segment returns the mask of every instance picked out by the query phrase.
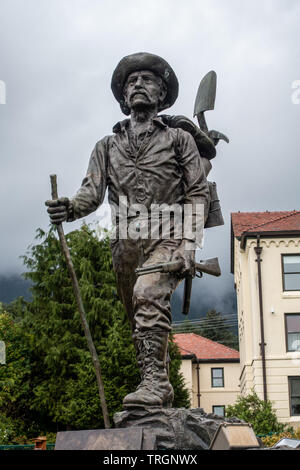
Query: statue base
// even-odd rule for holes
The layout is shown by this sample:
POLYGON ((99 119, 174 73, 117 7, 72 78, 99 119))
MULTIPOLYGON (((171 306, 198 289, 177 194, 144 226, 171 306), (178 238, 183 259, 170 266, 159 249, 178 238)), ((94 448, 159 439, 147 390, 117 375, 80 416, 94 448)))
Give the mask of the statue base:
POLYGON ((156 437, 150 430, 137 427, 138 428, 124 429, 109 429, 87 430, 72 431, 58 432, 55 446, 55 450, 100 450, 105 451, 110 450, 114 451, 123 450, 155 450, 156 437))
POLYGON ((156 443, 155 448, 158 450, 201 450, 208 449, 219 426, 223 423, 242 423, 236 418, 225 418, 212 414, 205 414, 202 408, 191 409, 179 408, 170 408, 152 407, 134 408, 135 407, 116 413, 114 417, 115 428, 125 428, 129 429, 140 428, 144 430, 149 430, 156 438, 156 443))

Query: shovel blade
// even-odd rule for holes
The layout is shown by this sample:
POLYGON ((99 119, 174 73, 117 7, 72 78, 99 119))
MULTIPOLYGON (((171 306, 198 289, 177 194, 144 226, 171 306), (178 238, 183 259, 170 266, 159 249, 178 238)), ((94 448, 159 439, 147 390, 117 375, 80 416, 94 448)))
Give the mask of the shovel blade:
POLYGON ((209 110, 213 110, 214 108, 216 94, 217 76, 215 71, 209 71, 203 78, 200 83, 196 97, 194 109, 194 116, 196 116, 200 113, 209 110))

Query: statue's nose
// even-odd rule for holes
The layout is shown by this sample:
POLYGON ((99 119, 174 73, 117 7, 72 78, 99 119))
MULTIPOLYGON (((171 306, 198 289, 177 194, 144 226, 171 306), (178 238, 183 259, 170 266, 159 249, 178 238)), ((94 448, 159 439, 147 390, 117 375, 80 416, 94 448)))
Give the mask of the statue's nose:
POLYGON ((135 86, 137 88, 141 88, 143 84, 143 80, 141 76, 139 76, 136 81, 135 86))

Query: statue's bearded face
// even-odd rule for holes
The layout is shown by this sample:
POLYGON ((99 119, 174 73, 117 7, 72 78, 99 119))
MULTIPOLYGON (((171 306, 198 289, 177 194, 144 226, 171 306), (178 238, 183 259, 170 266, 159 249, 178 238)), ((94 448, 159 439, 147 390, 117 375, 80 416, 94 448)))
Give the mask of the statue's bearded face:
POLYGON ((162 79, 149 70, 132 72, 128 77, 124 87, 124 96, 125 102, 129 109, 144 110, 142 109, 148 108, 159 109, 159 104, 162 103, 166 95, 166 88, 162 79))

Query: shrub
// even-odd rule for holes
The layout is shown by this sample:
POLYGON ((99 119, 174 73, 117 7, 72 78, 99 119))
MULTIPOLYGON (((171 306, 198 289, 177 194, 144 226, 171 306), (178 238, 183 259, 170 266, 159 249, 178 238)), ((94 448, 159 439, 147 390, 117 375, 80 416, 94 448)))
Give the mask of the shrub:
POLYGON ((284 431, 286 426, 278 421, 275 411, 272 408, 272 402, 268 400, 266 402, 260 399, 256 393, 253 390, 252 393, 244 397, 238 397, 237 401, 232 406, 228 406, 226 410, 226 417, 236 417, 252 425, 253 429, 256 434, 268 434, 272 432, 280 433, 284 431))
POLYGON ((275 445, 280 439, 287 438, 295 438, 294 434, 293 433, 289 431, 285 431, 285 432, 273 434, 270 436, 263 437, 261 438, 262 442, 265 447, 271 447, 275 445))

